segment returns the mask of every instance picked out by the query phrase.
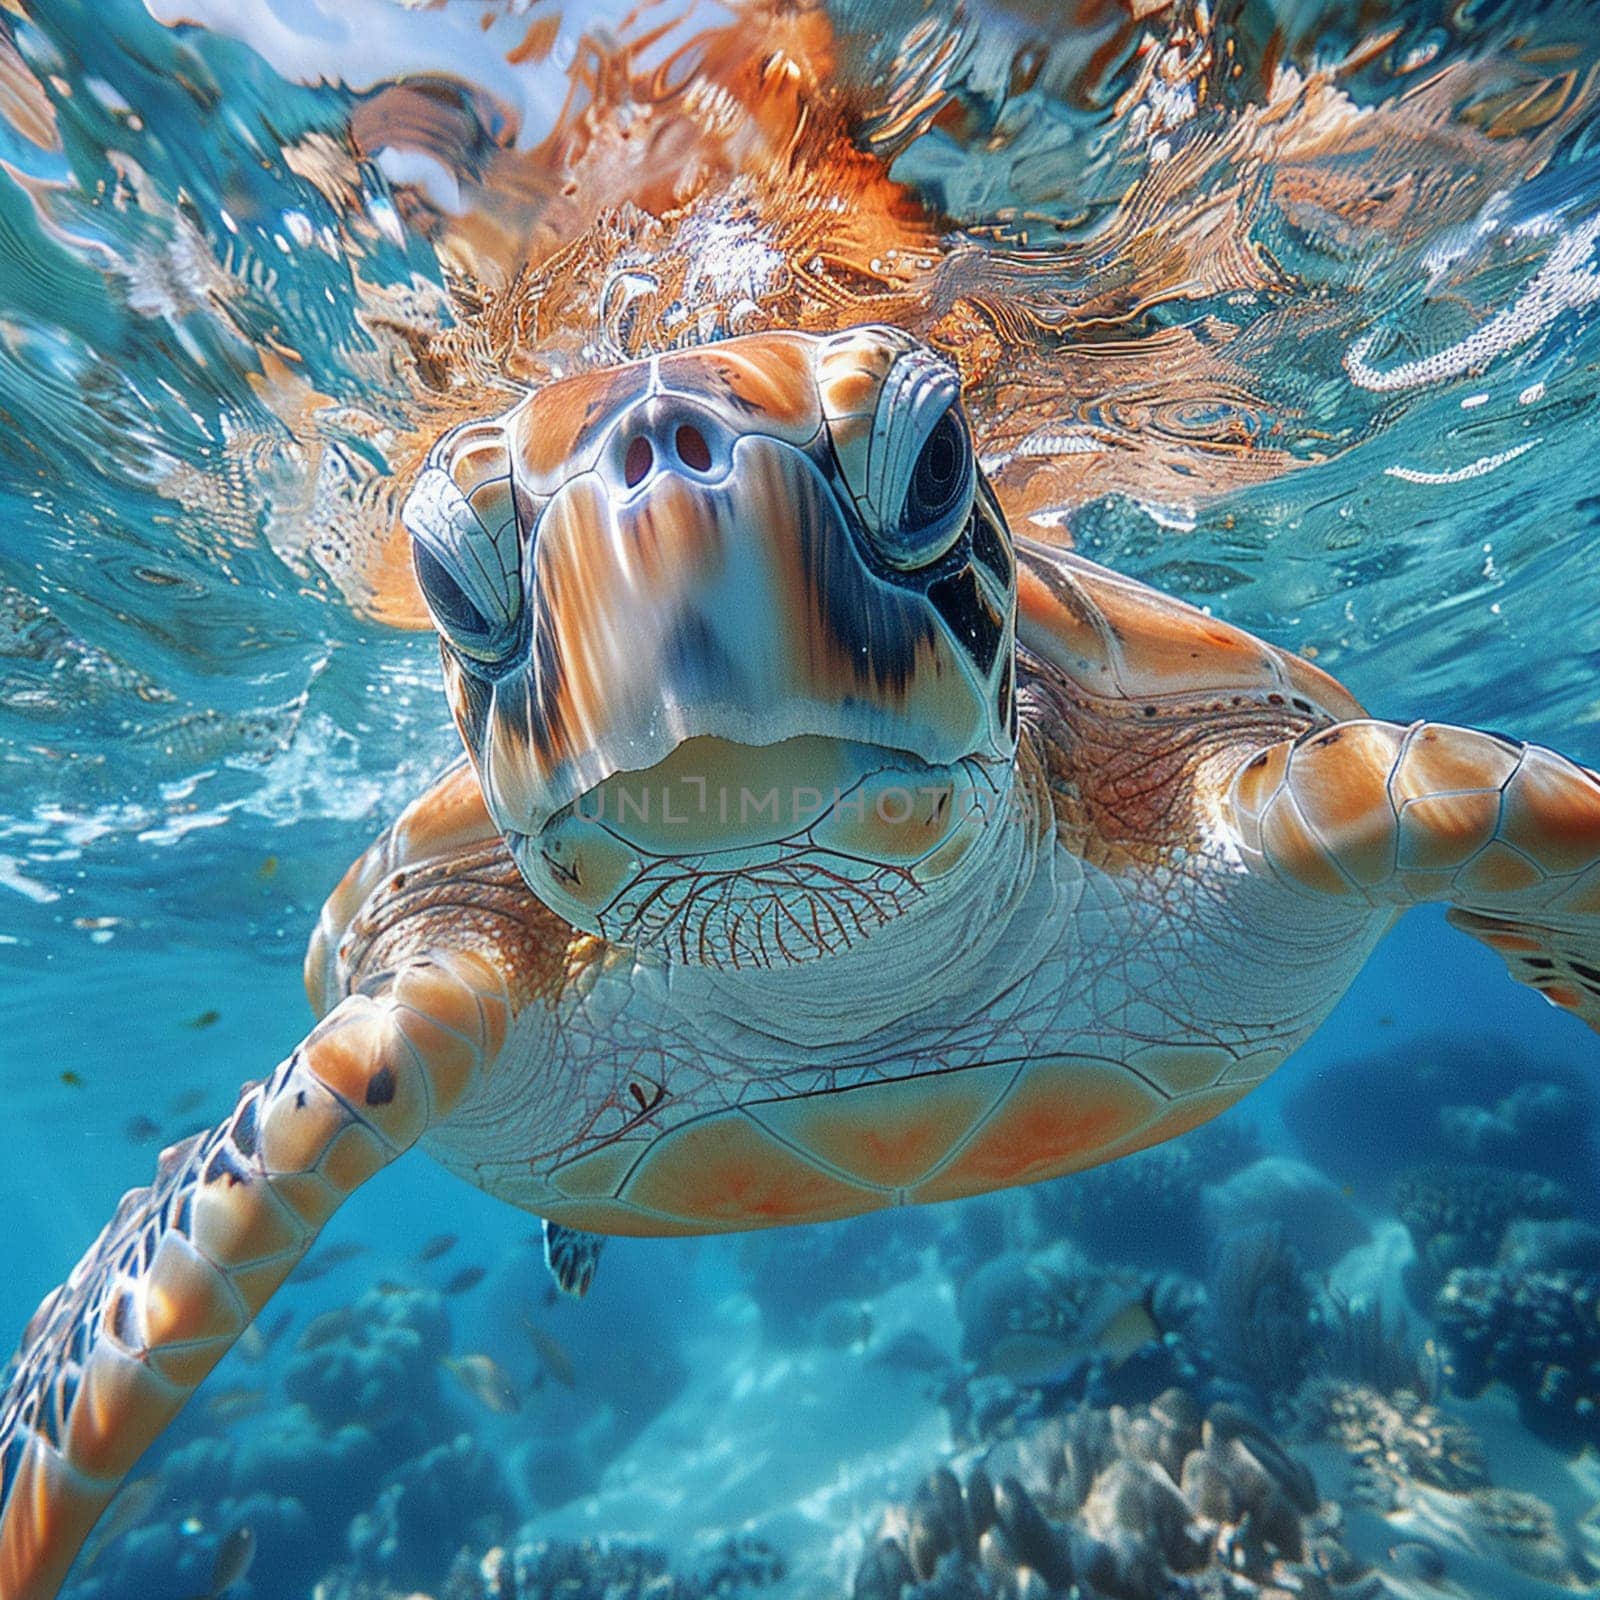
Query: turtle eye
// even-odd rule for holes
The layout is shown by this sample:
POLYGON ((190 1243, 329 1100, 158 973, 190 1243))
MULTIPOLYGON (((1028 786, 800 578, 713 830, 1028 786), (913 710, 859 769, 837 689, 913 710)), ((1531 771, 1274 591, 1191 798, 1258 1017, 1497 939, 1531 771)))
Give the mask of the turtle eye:
POLYGON ((440 625, 453 636, 486 638, 494 632, 493 625, 451 575, 447 567, 420 541, 414 548, 414 566, 430 610, 440 625))
POLYGON ((960 377, 953 365, 920 345, 899 354, 883 381, 867 435, 840 463, 878 554, 892 566, 908 571, 930 566, 949 552, 968 525, 975 486, 975 471, 970 433, 960 408, 960 377))
POLYGON ((920 424, 902 451, 905 475, 898 517, 880 530, 877 542, 883 555, 895 566, 909 570, 933 564, 952 548, 968 524, 975 484, 970 438, 958 408, 953 401, 930 417, 926 410, 909 421, 920 424))
POLYGON ((433 621, 447 641, 470 660, 489 667, 503 661, 517 645, 522 604, 521 543, 503 434, 497 424, 471 424, 445 437, 435 448, 405 503, 401 520, 412 536, 414 569, 433 621))
POLYGON ((908 533, 927 528, 942 522, 966 491, 970 451, 965 431, 953 409, 945 412, 930 434, 917 459, 908 491, 903 523, 908 533))

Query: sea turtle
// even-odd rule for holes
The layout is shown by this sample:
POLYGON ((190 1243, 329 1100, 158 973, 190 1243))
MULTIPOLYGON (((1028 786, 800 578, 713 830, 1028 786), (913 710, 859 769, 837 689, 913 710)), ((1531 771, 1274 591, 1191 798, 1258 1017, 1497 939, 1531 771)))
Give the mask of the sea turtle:
POLYGON ((474 1184, 548 1219, 551 1266, 581 1292, 604 1234, 687 1234, 811 1222, 1037 1181, 1116 1158, 1204 1123, 1261 1081, 1322 1021, 1400 910, 1433 900, 1551 1000, 1600 1027, 1600 778, 1545 749, 1458 726, 1376 721, 1320 669, 1071 553, 1013 537, 976 458, 954 367, 896 327, 866 324, 830 334, 762 333, 583 373, 447 434, 421 470, 404 512, 466 754, 353 865, 325 907, 305 968, 320 1023, 220 1126, 170 1150, 27 1329, 0 1417, 0 1594, 46 1598, 121 1477, 291 1271, 346 1194, 417 1143, 474 1184))
MULTIPOLYGON (((317 1026, 218 1128, 170 1149, 28 1326, 0 1398, 0 1598, 49 1600, 118 1481, 284 1281, 345 1195, 413 1145, 546 1222, 547 1258, 565 1288, 587 1288, 603 1235, 714 1232, 819 1220, 1032 1182, 1113 1159, 1194 1128, 1263 1080, 1319 1024, 1404 907, 1433 900, 1550 999, 1600 1028, 1600 779, 1550 751, 1465 727, 1379 722, 1314 665, 1016 528, 1052 488, 1029 480, 1067 366, 1026 352, 1062 319, 1036 260, 999 254, 993 282, 886 167, 921 127, 978 139, 983 120, 944 94, 945 51, 900 74, 872 117, 836 87, 840 60, 815 8, 732 29, 690 95, 664 66, 639 75, 661 94, 610 119, 597 110, 634 80, 608 68, 541 152, 428 145, 463 193, 443 214, 411 201, 443 253, 524 290, 425 350, 427 404, 454 403, 446 366, 499 363, 531 392, 503 415, 488 406, 443 434, 415 475, 403 519, 466 755, 395 821, 333 891, 306 961, 317 1026), (984 446, 1009 439, 1012 467, 983 472, 962 390, 980 379, 995 387, 984 446), (487 220, 472 208, 503 168, 502 208, 487 220)), ((276 323, 256 388, 307 439, 330 412, 361 448, 316 456, 357 477, 390 420, 360 428, 285 361, 276 323)), ((1141 247, 1149 277, 1071 306, 1111 323, 1210 280, 1197 265, 1141 247)), ((479 127, 433 86, 406 85, 395 125, 479 127)), ((295 168, 336 198, 360 187, 328 139, 298 149, 295 168)), ((1164 52, 1140 70, 1161 73, 1209 70, 1207 53, 1164 52)), ((420 346, 423 337, 389 306, 367 331, 420 346)), ((1206 462, 1255 471, 1252 455, 1227 432, 1206 462)), ((1216 359, 1161 329, 1161 361, 1216 359)), ((1413 171, 1414 144, 1362 135, 1413 171)), ((1327 92, 1304 113, 1325 148, 1327 92)), ((339 470, 317 477, 317 505, 334 504, 339 470)), ((1178 242, 1203 254, 1212 212, 1178 242)))

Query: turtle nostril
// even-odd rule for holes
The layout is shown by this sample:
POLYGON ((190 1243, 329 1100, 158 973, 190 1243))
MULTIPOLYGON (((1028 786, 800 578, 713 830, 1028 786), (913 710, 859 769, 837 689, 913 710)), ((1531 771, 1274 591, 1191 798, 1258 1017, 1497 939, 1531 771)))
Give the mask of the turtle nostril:
POLYGON ((678 455, 682 462, 693 470, 703 472, 710 469, 712 462, 710 449, 702 433, 691 424, 683 424, 676 431, 675 444, 678 455))
POLYGON ((625 484, 630 488, 637 486, 649 472, 653 461, 653 451, 648 439, 642 433, 633 439, 627 449, 624 464, 625 484))

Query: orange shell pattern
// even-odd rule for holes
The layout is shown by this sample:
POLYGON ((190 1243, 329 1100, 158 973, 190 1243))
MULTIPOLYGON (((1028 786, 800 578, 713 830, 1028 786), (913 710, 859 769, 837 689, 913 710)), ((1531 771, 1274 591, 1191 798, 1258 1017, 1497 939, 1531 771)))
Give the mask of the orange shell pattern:
POLYGON ((1137 1065, 1084 1058, 990 1064, 824 1093, 746 1102, 677 1127, 663 1137, 619 1141, 553 1169, 548 1178, 554 1194, 539 1207, 555 1221, 596 1232, 643 1235, 729 1231, 832 1220, 894 1205, 947 1200, 1042 1180, 1094 1166, 1174 1136, 1223 1111, 1276 1064, 1277 1054, 1252 1062, 1242 1081, 1219 1082, 1240 1068, 1233 1055, 1198 1050, 1170 1053, 1143 1075, 1137 1065))

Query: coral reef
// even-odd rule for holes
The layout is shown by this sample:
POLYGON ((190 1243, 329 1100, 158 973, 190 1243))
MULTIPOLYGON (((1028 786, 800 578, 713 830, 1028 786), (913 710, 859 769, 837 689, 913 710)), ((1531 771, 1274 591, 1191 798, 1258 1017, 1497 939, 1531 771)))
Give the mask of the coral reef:
POLYGON ((327 1428, 355 1422, 376 1429, 415 1410, 419 1400, 435 1392, 437 1364, 450 1352, 451 1333, 448 1317, 438 1293, 427 1289, 397 1287, 369 1290, 352 1306, 324 1314, 304 1332, 284 1372, 283 1383, 288 1398, 301 1402, 327 1428))
POLYGON ((936 1392, 950 1414, 952 1435, 963 1443, 993 1438, 1056 1405, 1086 1400, 1099 1405, 1142 1399, 1169 1385, 1200 1385, 1195 1333, 1203 1320, 1204 1296, 1198 1285, 1175 1274, 1156 1275, 1138 1268, 1095 1264, 1067 1241, 1040 1251, 1007 1253, 978 1270, 966 1283, 959 1298, 963 1371, 947 1374, 936 1392))
POLYGON ((1269 1402, 1293 1395, 1315 1360, 1316 1331, 1312 1298, 1297 1257, 1274 1224, 1225 1237, 1216 1245, 1207 1282, 1211 1347, 1219 1369, 1269 1402))
POLYGON ((1330 1266, 1349 1250, 1370 1240, 1370 1229, 1349 1199, 1323 1174, 1299 1160, 1266 1156, 1203 1191, 1204 1217, 1211 1238, 1220 1238, 1263 1226, 1276 1226, 1307 1268, 1316 1271, 1330 1266))
POLYGON ((1553 1508, 1534 1495, 1498 1487, 1490 1481, 1488 1456, 1473 1429, 1404 1389, 1388 1396, 1361 1385, 1314 1379, 1296 1401, 1301 1424, 1311 1436, 1331 1440, 1345 1452, 1353 1471, 1345 1501, 1370 1506, 1392 1525, 1410 1530, 1401 1564, 1412 1575, 1439 1582, 1459 1566, 1515 1571, 1556 1586, 1575 1587, 1590 1581, 1589 1566, 1563 1535, 1553 1508))
POLYGON ((1301 1422, 1315 1436, 1327 1438, 1342 1446, 1356 1470, 1359 1498, 1386 1510, 1394 1508, 1404 1484, 1419 1483, 1460 1493, 1489 1486, 1484 1450, 1473 1432, 1409 1390, 1382 1393, 1366 1385, 1317 1378, 1303 1388, 1295 1405, 1301 1422))
POLYGON ((1452 1358, 1446 1374, 1453 1389, 1471 1396, 1496 1379, 1516 1394, 1522 1421, 1531 1431, 1565 1448, 1600 1444, 1600 1274, 1576 1271, 1528 1272, 1466 1267, 1452 1272, 1438 1295, 1435 1312, 1452 1358))
POLYGON ((923 1209, 881 1212, 800 1229, 750 1233, 738 1242, 740 1274, 772 1337, 789 1342, 806 1342, 818 1314, 830 1301, 865 1300, 918 1271, 920 1252, 933 1243, 939 1222, 923 1209))
POLYGON ((1571 1268, 1582 1270, 1600 1270, 1600 1226, 1574 1218, 1518 1219, 1509 1224, 1502 1237, 1495 1264, 1524 1271, 1547 1271, 1571 1268))
POLYGON ((1145 1600, 1158 1595, 1262 1597, 1294 1593, 1308 1600, 1368 1594, 1363 1574, 1339 1542, 1336 1512, 1319 1504, 1311 1475, 1239 1408, 1219 1404, 1204 1415, 1186 1392, 1170 1389, 1145 1407, 1074 1410, 996 1448, 960 1482, 948 1468, 932 1473, 907 1507, 893 1512, 857 1567, 854 1600, 957 1600, 1073 1594, 1080 1600, 1145 1600))
MULTIPOLYGON (((731 1597, 778 1583, 786 1573, 782 1557, 760 1538, 730 1538, 693 1569, 680 1573, 671 1571, 666 1553, 654 1546, 623 1541, 542 1541, 505 1548, 497 1545, 481 1556, 460 1556, 443 1589, 439 1600, 709 1600, 713 1597, 731 1597)), ((320 1589, 314 1600, 401 1600, 394 1592, 373 1592, 344 1576, 320 1589)))
POLYGON ((1319 1308, 1320 1333, 1314 1360, 1320 1373, 1369 1387, 1385 1395, 1406 1392, 1428 1399, 1435 1398, 1439 1385, 1438 1357, 1431 1340, 1419 1346, 1413 1341, 1409 1322, 1403 1316, 1387 1313, 1381 1298, 1353 1299, 1329 1288, 1319 1308))
POLYGON ((1045 1237, 1069 1236, 1103 1256, 1136 1265, 1197 1273, 1204 1268, 1209 1246, 1208 1223, 1202 1200, 1208 1186, 1221 1184, 1262 1154, 1252 1125, 1240 1119, 1229 1117, 1190 1133, 1181 1140, 1161 1144, 1113 1163, 1033 1188, 1029 1196, 1045 1237))
POLYGON ((1125 1303, 1141 1296, 1150 1280, 1137 1271, 1099 1268, 1070 1244, 1064 1242, 1034 1254, 1009 1253, 980 1268, 965 1284, 958 1303, 962 1327, 961 1356, 982 1371, 991 1370, 1010 1376, 1034 1376, 1034 1369, 1063 1363, 1099 1330, 1091 1324, 1101 1309, 1109 1311, 1111 1299, 1125 1303))
POLYGON ((1592 1077, 1575 1065, 1520 1055, 1499 1039, 1490 1042, 1463 1035, 1439 1035, 1395 1050, 1339 1062, 1337 1070, 1304 1074, 1284 1102, 1284 1120, 1307 1159, 1340 1186, 1348 1184, 1367 1197, 1381 1199, 1394 1174, 1412 1165, 1478 1162, 1559 1177, 1595 1160, 1600 1107, 1592 1077))
POLYGON ((1421 1167, 1408 1172, 1394 1184, 1393 1206, 1412 1237, 1417 1257, 1404 1274, 1407 1291, 1419 1306, 1428 1306, 1449 1273, 1457 1267, 1490 1265, 1496 1258, 1509 1225, 1518 1219, 1559 1219, 1571 1214, 1571 1198, 1563 1186, 1538 1174, 1464 1163, 1421 1167))
POLYGON ((390 1284, 307 1323, 281 1373, 287 1403, 265 1409, 235 1438, 207 1432, 205 1410, 192 1411, 176 1431, 178 1443, 159 1468, 155 1503, 162 1512, 108 1546, 87 1576, 69 1591, 72 1600, 123 1600, 123 1596, 200 1592, 206 1587, 216 1538, 235 1526, 251 1525, 258 1545, 251 1580, 260 1594, 303 1594, 336 1563, 353 1561, 352 1576, 399 1585, 402 1594, 440 1578, 457 1548, 475 1536, 483 1543, 510 1520, 510 1499, 499 1464, 485 1447, 460 1431, 460 1419, 440 1381, 440 1362, 450 1352, 451 1324, 439 1294, 390 1284))
POLYGON ((495 1458, 468 1434, 459 1434, 451 1441, 434 1446, 391 1473, 371 1509, 352 1519, 346 1540, 359 1572, 368 1573, 392 1572, 403 1575, 427 1575, 436 1571, 441 1554, 468 1537, 488 1538, 509 1517, 510 1507, 495 1458))
POLYGON ((1552 1140, 1570 1140, 1574 1130, 1594 1122, 1593 1096, 1569 1084, 1536 1081, 1524 1082, 1490 1106, 1450 1105, 1440 1111, 1440 1129, 1446 1140, 1470 1160, 1504 1166, 1538 1169, 1548 1159, 1552 1140))

